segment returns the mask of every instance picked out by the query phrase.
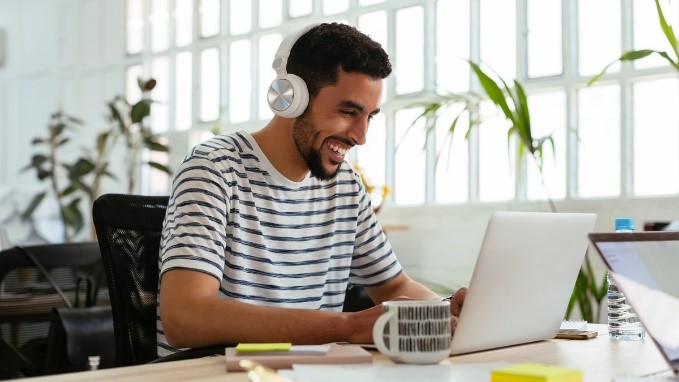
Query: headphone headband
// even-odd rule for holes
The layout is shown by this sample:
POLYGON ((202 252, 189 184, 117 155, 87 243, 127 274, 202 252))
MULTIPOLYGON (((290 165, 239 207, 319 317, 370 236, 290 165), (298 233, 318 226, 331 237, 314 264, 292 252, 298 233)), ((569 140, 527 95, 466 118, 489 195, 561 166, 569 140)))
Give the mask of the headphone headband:
POLYGON ((294 45, 299 38, 305 34, 310 30, 321 24, 316 23, 307 26, 299 30, 295 33, 287 36, 283 39, 275 55, 274 60, 272 64, 272 68, 276 71, 278 77, 284 76, 287 72, 287 61, 291 50, 294 45))

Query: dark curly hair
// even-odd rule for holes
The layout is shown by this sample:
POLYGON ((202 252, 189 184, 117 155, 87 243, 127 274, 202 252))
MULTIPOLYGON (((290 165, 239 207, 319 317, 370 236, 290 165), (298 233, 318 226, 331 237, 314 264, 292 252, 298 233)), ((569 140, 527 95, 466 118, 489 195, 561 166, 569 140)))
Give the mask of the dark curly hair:
POLYGON ((339 23, 323 23, 313 28, 300 37, 295 43, 291 49, 287 65, 287 71, 300 77, 306 82, 310 99, 314 98, 322 87, 337 84, 340 68, 347 72, 358 72, 366 74, 375 79, 385 79, 391 72, 392 68, 387 54, 381 45, 352 26, 339 23))

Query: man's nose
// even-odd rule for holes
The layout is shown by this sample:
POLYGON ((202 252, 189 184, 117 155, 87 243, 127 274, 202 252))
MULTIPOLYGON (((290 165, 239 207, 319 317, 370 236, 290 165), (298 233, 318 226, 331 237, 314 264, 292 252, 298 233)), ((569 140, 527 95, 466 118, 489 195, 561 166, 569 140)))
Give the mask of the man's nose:
POLYGON ((348 131, 347 136, 353 143, 357 145, 361 145, 365 144, 369 123, 368 119, 358 121, 351 126, 348 131))

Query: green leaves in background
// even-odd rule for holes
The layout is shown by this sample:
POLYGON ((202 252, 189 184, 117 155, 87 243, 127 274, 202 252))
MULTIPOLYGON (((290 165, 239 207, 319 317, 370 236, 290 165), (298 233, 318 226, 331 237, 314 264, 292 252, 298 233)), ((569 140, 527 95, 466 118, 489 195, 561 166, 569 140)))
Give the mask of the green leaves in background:
MULTIPOLYGON (((34 154, 29 164, 21 171, 34 170, 39 181, 49 181, 51 191, 59 206, 60 216, 64 226, 63 240, 68 242, 84 228, 85 218, 89 213, 92 203, 100 194, 101 181, 105 178, 118 179, 109 169, 110 153, 119 140, 123 140, 127 149, 126 157, 127 192, 132 193, 135 189, 135 182, 141 159, 141 149, 159 152, 169 152, 169 147, 143 123, 150 114, 152 101, 146 94, 157 85, 154 79, 145 80, 139 79, 137 84, 142 91, 142 98, 131 106, 122 96, 117 96, 107 103, 109 128, 97 134, 93 151, 85 148, 83 155, 70 164, 60 160, 61 150, 70 142, 75 129, 83 123, 76 118, 59 112, 52 115, 48 130, 48 136, 33 139, 32 145, 45 147, 45 152, 34 154), (84 196, 87 200, 85 214, 80 208, 84 196)), ((49 192, 44 191, 35 195, 22 215, 22 219, 29 220, 44 200, 49 192)), ((144 163, 155 169, 168 174, 173 173, 168 166, 148 160, 144 163)))
POLYGON ((602 71, 590 79, 587 83, 589 87, 602 78, 610 67, 618 61, 633 61, 644 58, 655 53, 667 60, 672 67, 679 71, 679 47, 677 44, 677 40, 672 27, 667 23, 661 7, 658 0, 655 0, 655 3, 660 26, 666 39, 670 45, 675 58, 673 58, 665 51, 661 51, 646 49, 630 51, 625 52, 618 58, 604 67, 602 71))

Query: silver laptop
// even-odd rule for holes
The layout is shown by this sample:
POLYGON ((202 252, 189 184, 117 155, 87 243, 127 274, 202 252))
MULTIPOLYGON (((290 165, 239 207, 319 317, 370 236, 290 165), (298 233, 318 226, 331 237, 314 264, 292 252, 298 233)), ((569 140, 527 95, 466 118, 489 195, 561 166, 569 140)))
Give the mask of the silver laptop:
POLYGON ((562 322, 580 268, 587 250, 587 235, 593 230, 597 215, 588 213, 502 212, 496 212, 491 215, 475 266, 458 324, 453 337, 451 347, 451 355, 467 353, 549 339, 555 336, 562 322))
POLYGON ((679 306, 679 279, 676 274, 679 269, 679 232, 633 232, 631 233, 594 233, 589 235, 590 240, 607 266, 612 272, 629 305, 635 310, 639 319, 647 330, 647 336, 651 338, 675 375, 679 375, 679 323, 677 319, 679 306))

